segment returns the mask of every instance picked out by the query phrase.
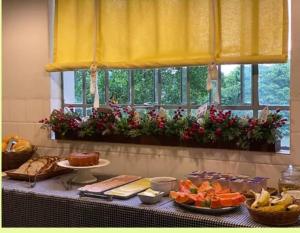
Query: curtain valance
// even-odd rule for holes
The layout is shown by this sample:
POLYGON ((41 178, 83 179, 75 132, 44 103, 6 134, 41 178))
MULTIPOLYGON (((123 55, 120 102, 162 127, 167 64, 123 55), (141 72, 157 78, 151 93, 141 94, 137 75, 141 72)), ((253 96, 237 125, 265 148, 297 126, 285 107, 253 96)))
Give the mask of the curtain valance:
POLYGON ((49 71, 58 71, 85 68, 89 68, 93 61, 98 67, 119 68, 153 67, 208 64, 212 62, 221 63, 249 63, 284 62, 287 58, 287 37, 288 33, 287 8, 286 0, 56 0, 55 11, 53 62, 45 67, 49 71))

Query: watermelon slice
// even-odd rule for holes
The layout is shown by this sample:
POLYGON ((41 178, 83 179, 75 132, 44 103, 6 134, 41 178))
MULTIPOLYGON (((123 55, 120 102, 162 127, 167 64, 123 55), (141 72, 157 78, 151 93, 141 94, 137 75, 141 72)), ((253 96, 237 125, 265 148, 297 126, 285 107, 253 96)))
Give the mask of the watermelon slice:
POLYGON ((198 192, 208 192, 206 191, 210 190, 214 188, 211 186, 209 181, 204 181, 200 186, 198 189, 198 192))

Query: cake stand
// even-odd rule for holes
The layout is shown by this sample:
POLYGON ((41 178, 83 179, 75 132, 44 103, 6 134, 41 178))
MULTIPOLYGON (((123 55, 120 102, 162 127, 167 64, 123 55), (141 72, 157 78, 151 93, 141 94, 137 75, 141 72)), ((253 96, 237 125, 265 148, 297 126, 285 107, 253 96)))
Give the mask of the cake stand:
POLYGON ((76 176, 72 179, 72 183, 79 184, 87 184, 92 183, 97 181, 97 178, 91 173, 90 169, 95 168, 103 167, 108 165, 109 163, 110 165, 110 161, 103 159, 99 159, 99 163, 97 165, 89 166, 72 166, 70 165, 68 160, 65 160, 57 162, 57 166, 58 165, 61 167, 73 169, 77 170, 77 172, 76 176))

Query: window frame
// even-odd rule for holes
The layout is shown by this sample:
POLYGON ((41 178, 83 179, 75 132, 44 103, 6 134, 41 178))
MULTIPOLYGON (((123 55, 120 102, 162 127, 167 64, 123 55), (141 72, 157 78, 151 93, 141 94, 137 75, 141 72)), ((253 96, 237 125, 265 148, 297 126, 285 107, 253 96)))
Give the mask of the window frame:
MULTIPOLYGON (((134 104, 134 84, 133 71, 136 69, 128 69, 128 77, 129 89, 128 87, 129 103, 127 104, 120 104, 121 106, 125 106, 129 105, 138 109, 146 109, 150 107, 154 107, 156 108, 163 107, 166 109, 172 109, 176 108, 181 107, 187 110, 189 115, 192 109, 196 109, 202 105, 200 104, 192 104, 190 96, 190 78, 187 71, 188 67, 179 67, 181 70, 181 86, 180 84, 181 100, 182 104, 161 104, 162 85, 161 74, 160 69, 156 68, 154 70, 154 89, 155 103, 154 105, 138 104, 134 104)), ((252 88, 251 86, 252 97, 251 104, 231 105, 222 105, 222 101, 219 107, 224 110, 246 110, 253 111, 253 116, 258 118, 258 111, 263 109, 266 105, 259 105, 258 68, 258 64, 251 64, 252 70, 252 88)), ((82 103, 74 103, 70 104, 64 102, 64 88, 63 84, 64 74, 65 73, 61 72, 61 76, 62 80, 61 84, 62 96, 61 100, 62 102, 62 107, 81 107, 83 110, 83 115, 86 116, 86 109, 93 107, 93 104, 86 104, 86 75, 83 76, 82 89, 83 100, 82 103)), ((109 69, 105 69, 104 84, 105 82, 105 106, 107 106, 109 101, 109 69)), ((284 111, 290 111, 290 105, 268 105, 269 110, 275 110, 279 108, 284 111)), ((221 64, 218 67, 219 76, 218 77, 218 86, 217 90, 220 97, 222 96, 221 83, 221 64)), ((243 96, 243 71, 245 65, 241 64, 241 103, 243 96)), ((208 105, 212 103, 212 97, 210 92, 209 94, 209 101, 208 105)))

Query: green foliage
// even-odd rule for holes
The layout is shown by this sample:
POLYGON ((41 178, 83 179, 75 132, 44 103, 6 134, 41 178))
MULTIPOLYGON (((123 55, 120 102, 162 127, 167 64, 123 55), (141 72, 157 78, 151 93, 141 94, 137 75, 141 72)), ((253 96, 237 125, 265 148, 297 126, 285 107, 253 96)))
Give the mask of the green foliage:
POLYGON ((157 123, 156 120, 150 118, 148 114, 144 113, 143 112, 140 123, 141 126, 139 132, 140 135, 158 135, 163 133, 163 131, 159 128, 157 123))
POLYGON ((260 104, 273 105, 289 105, 290 88, 290 73, 289 62, 284 64, 263 65, 259 65, 259 88, 260 104))
POLYGON ((118 122, 117 120, 115 125, 116 131, 116 133, 120 135, 129 136, 133 135, 134 134, 130 134, 130 129, 131 129, 129 125, 128 124, 128 119, 126 118, 121 118, 118 122))
POLYGON ((240 70, 238 66, 237 68, 230 72, 230 74, 225 77, 223 73, 222 72, 221 78, 222 82, 221 87, 222 85, 222 99, 221 97, 222 104, 227 105, 239 105, 241 102, 241 92, 240 85, 241 87, 240 76, 240 70))
POLYGON ((129 102, 129 89, 128 70, 114 69, 116 70, 113 70, 109 71, 109 88, 110 98, 113 98, 117 100, 119 104, 128 104, 129 102))
POLYGON ((206 89, 207 78, 208 70, 206 66, 200 66, 198 67, 191 67, 187 68, 188 77, 190 78, 190 89, 191 103, 195 104, 199 104, 201 105, 208 102, 209 100, 209 95, 206 89))
POLYGON ((150 70, 139 70, 133 71, 134 83, 134 98, 135 104, 141 104, 148 103, 152 104, 155 102, 154 89, 154 72, 153 68, 152 70, 148 69, 150 70))
POLYGON ((181 94, 180 90, 181 86, 181 69, 177 68, 168 68, 164 69, 161 69, 161 80, 162 84, 161 97, 161 102, 164 104, 180 104, 181 102, 181 94))

